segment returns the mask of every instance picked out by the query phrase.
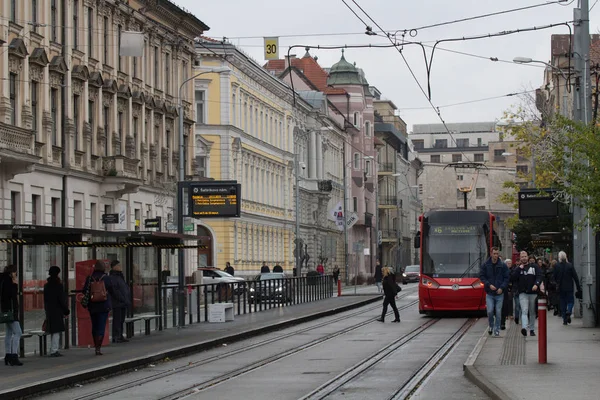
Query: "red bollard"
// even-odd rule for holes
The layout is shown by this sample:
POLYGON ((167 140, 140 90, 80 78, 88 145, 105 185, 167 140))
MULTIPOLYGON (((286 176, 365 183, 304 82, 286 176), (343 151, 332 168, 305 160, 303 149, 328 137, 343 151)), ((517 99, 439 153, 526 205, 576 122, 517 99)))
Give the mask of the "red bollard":
POLYGON ((341 281, 342 280, 338 279, 337 284, 338 297, 341 297, 342 295, 342 288, 341 281))
POLYGON ((538 329, 539 333, 538 340, 538 362, 541 364, 547 364, 547 298, 538 298, 538 329))

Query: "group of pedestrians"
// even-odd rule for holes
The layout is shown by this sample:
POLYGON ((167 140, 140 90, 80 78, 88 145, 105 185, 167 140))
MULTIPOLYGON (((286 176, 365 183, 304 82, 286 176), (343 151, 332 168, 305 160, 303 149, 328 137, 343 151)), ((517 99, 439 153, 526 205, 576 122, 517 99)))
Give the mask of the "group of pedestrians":
MULTIPOLYGON (((95 263, 94 271, 86 280, 83 290, 83 298, 82 302, 89 311, 92 325, 92 333, 96 355, 102 355, 101 348, 109 312, 113 311, 112 337, 113 343, 128 342, 123 336, 123 327, 127 309, 131 306, 129 285, 125 281, 120 262, 116 260, 112 261, 110 274, 107 276, 105 262, 100 260, 95 263)), ((24 364, 19 360, 18 354, 22 330, 19 318, 19 305, 18 270, 15 265, 7 265, 0 275, 0 316, 6 327, 5 344, 5 366, 20 366, 24 364)), ((43 290, 45 318, 42 328, 50 338, 50 357, 61 357, 59 350, 61 334, 65 331, 65 318, 70 315, 66 294, 60 278, 61 269, 57 266, 51 266, 48 271, 49 276, 43 290)))
POLYGON ((514 319, 516 324, 521 323, 521 335, 526 336, 536 336, 535 329, 535 323, 537 316, 537 300, 539 296, 548 297, 550 301, 550 307, 556 307, 559 311, 554 314, 560 314, 564 325, 571 323, 571 317, 574 301, 574 297, 581 298, 581 287, 575 270, 568 260, 565 251, 559 252, 558 262, 549 265, 528 255, 526 251, 521 251, 518 263, 513 266, 511 260, 502 261, 499 256, 499 248, 493 247, 491 256, 482 266, 480 272, 480 279, 484 286, 486 294, 486 305, 488 317, 488 335, 500 336, 500 330, 505 329, 505 321, 513 312, 514 304, 514 319), (574 284, 577 288, 577 292, 574 296, 574 284), (554 298, 560 299, 556 305, 554 298))

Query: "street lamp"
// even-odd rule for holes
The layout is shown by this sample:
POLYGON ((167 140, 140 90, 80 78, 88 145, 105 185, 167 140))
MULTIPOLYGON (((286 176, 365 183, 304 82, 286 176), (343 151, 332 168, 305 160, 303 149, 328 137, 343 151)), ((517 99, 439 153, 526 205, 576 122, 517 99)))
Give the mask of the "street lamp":
MULTIPOLYGON (((178 96, 179 130, 179 183, 177 189, 177 230, 178 234, 184 234, 183 219, 183 207, 184 203, 183 198, 183 183, 185 180, 185 158, 184 129, 184 120, 182 100, 182 89, 187 83, 201 75, 211 73, 219 73, 231 71, 228 67, 217 67, 199 73, 183 81, 179 87, 178 96)), ((179 326, 182 327, 185 325, 185 311, 184 307, 185 301, 185 293, 184 289, 185 279, 185 270, 184 266, 185 258, 185 250, 180 248, 178 254, 178 279, 179 301, 179 326)))
POLYGON ((561 75, 567 82, 567 85, 569 80, 568 78, 564 73, 562 69, 544 61, 534 60, 530 58, 524 57, 514 57, 513 62, 517 64, 522 64, 539 63, 543 64, 554 70, 558 71, 561 75))

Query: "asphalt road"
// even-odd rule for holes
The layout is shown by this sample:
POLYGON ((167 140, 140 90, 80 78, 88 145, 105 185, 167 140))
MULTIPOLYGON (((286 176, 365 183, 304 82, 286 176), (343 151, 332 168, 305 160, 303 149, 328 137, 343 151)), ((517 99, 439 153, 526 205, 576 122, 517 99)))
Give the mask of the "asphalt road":
POLYGON ((405 287, 397 306, 402 307, 400 324, 391 323, 393 316, 388 315, 386 323, 376 322, 381 305, 377 304, 340 314, 172 361, 167 361, 127 374, 45 395, 44 399, 194 399, 299 399, 303 398, 352 399, 388 399, 403 386, 408 383, 410 394, 395 398, 426 399, 489 399, 486 395, 473 385, 463 376, 462 365, 484 330, 486 322, 460 318, 434 319, 418 315, 416 287, 410 285, 405 287), (445 357, 435 362, 435 369, 428 374, 414 375, 450 338, 457 338, 452 347, 444 348, 445 357), (326 386, 327 391, 316 393, 317 388, 326 386))

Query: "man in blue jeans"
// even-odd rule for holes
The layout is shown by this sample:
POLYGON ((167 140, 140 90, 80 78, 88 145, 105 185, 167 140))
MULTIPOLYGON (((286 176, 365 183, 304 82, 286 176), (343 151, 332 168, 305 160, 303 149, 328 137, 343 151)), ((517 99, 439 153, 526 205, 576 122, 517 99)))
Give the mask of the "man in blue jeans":
POLYGON ((509 271, 507 266, 499 258, 499 249, 496 247, 492 247, 491 256, 481 267, 480 275, 480 279, 484 286, 486 294, 486 305, 489 322, 488 334, 491 335, 493 333, 497 338, 500 334, 500 330, 502 317, 503 295, 508 286, 509 280, 509 271))

